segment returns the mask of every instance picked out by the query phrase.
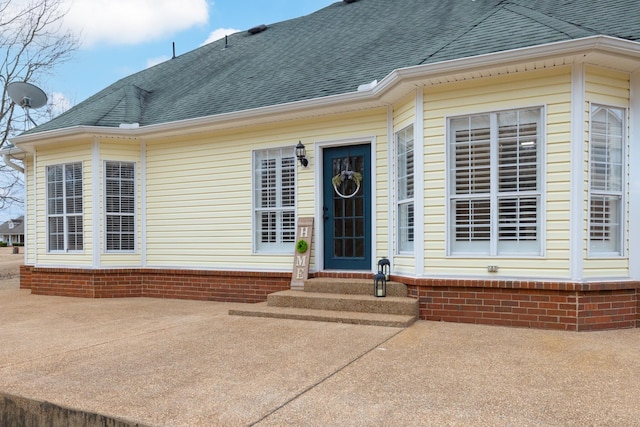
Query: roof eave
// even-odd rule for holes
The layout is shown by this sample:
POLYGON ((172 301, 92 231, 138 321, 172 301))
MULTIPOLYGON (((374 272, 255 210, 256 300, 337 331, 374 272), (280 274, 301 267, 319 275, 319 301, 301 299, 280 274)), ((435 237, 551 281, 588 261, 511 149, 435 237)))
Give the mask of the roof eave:
MULTIPOLYGON (((244 127, 252 125, 374 108, 385 107, 406 94, 411 88, 436 84, 444 77, 464 80, 472 77, 474 72, 498 69, 516 64, 526 63, 539 64, 544 67, 545 62, 563 58, 562 64, 585 62, 597 63, 601 61, 597 55, 613 56, 621 59, 619 69, 630 73, 640 70, 640 43, 607 36, 594 36, 585 38, 558 42, 415 66, 394 70, 376 85, 368 89, 330 96, 203 117, 131 128, 120 128, 93 126, 78 126, 15 137, 10 141, 23 151, 32 152, 39 145, 99 136, 119 138, 133 138, 166 137, 180 134, 205 132, 218 129, 244 127)), ((610 66, 609 62, 600 65, 610 66)))

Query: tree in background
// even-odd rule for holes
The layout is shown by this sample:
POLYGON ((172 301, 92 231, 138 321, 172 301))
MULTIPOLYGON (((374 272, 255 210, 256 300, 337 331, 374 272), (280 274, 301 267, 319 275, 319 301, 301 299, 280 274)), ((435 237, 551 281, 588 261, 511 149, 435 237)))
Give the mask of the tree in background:
MULTIPOLYGON (((23 109, 12 102, 7 93, 7 85, 12 82, 27 82, 37 85, 53 72, 54 68, 72 57, 72 53, 78 48, 78 39, 70 32, 63 30, 62 21, 67 11, 62 0, 0 0, 0 149, 8 148, 10 138, 26 130, 28 124, 23 109)), ((23 204, 23 179, 19 171, 6 165, 4 161, 0 159, 0 211, 16 204, 23 204)))

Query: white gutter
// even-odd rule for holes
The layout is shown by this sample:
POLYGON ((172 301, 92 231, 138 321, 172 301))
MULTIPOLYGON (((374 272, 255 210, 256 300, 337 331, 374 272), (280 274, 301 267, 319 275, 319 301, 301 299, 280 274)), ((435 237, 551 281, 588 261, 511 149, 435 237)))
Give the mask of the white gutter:
POLYGON ((640 69, 640 43, 606 36, 594 36, 584 38, 529 47, 410 67, 394 70, 376 85, 364 90, 264 107, 209 116, 131 128, 117 128, 94 126, 77 126, 15 137, 10 141, 15 145, 20 145, 23 151, 30 151, 40 143, 60 139, 100 136, 120 138, 140 138, 160 134, 168 136, 218 128, 242 127, 247 125, 314 116, 339 110, 352 111, 355 105, 368 108, 384 107, 390 103, 386 98, 393 98, 393 90, 402 84, 422 85, 419 82, 460 73, 467 73, 489 68, 502 67, 513 64, 567 57, 581 58, 590 53, 599 53, 624 57, 634 62, 628 73, 640 69))
MULTIPOLYGON (((24 154, 24 151, 19 148, 15 147, 11 147, 0 150, 0 154, 1 154, 6 165, 15 170, 21 173, 25 172, 23 167, 17 164, 13 163, 12 159, 12 155, 16 153, 24 154)), ((20 160, 22 159, 17 159, 20 160)))

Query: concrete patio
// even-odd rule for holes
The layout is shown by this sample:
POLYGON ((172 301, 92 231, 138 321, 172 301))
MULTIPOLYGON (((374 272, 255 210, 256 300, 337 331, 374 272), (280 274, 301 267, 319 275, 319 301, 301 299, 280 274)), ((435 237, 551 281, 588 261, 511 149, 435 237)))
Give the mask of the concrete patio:
POLYGON ((452 425, 529 426, 640 425, 640 329, 582 333, 534 330, 419 321, 407 329, 306 321, 229 316, 228 310, 241 305, 223 303, 139 298, 101 300, 35 296, 9 285, 0 289, 0 392, 123 420, 123 424, 158 426, 286 426, 452 425))

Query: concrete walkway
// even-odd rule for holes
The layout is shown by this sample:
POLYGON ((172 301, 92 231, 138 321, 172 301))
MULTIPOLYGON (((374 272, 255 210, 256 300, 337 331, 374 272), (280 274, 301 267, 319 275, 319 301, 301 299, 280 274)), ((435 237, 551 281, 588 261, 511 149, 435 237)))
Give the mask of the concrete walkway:
POLYGON ((558 332, 429 322, 420 321, 408 329, 230 316, 226 313, 234 304, 177 300, 139 299, 93 300, 35 296, 24 290, 0 288, 0 392, 153 426, 321 426, 442 425, 463 426, 627 426, 640 425, 640 329, 585 333, 558 332))

